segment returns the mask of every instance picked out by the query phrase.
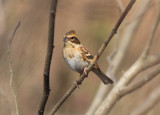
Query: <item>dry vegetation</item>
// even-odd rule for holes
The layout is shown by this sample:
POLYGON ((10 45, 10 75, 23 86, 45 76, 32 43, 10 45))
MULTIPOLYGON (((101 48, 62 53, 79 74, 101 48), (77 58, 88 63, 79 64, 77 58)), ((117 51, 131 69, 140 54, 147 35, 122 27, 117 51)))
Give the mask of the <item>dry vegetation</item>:
MULTIPOLYGON (((43 86, 43 71, 45 59, 47 44, 49 13, 50 1, 38 0, 15 0, 17 1, 9 0, 0 0, 0 57, 0 75, 1 79, 0 84, 0 114, 3 115, 15 114, 16 110, 12 93, 11 93, 9 84, 10 80, 10 75, 7 58, 8 42, 19 20, 21 24, 16 33, 11 45, 10 55, 13 72, 13 88, 17 96, 19 111, 19 115, 33 115, 37 114, 38 107, 41 99, 43 86)), ((79 75, 68 68, 62 57, 63 40, 63 36, 68 30, 75 29, 81 42, 95 55, 100 46, 107 37, 112 28, 122 12, 124 7, 128 4, 128 0, 121 0, 122 4, 121 8, 116 0, 103 0, 99 1, 95 0, 83 0, 79 1, 67 0, 59 0, 57 8, 55 34, 55 47, 51 66, 50 83, 51 93, 46 107, 45 114, 48 114, 53 107, 64 94, 77 78, 79 75)), ((130 38, 126 47, 125 53, 118 66, 112 70, 107 71, 109 64, 107 61, 107 56, 113 51, 114 47, 115 39, 112 40, 101 57, 98 62, 104 72, 106 71, 110 76, 115 77, 117 82, 140 56, 144 49, 152 31, 151 29, 157 17, 158 9, 157 0, 137 0, 134 6, 121 26, 120 31, 118 31, 118 49, 120 49, 121 43, 123 43, 130 38), (134 25, 134 31, 130 32, 134 25), (142 5, 146 2, 146 6, 142 5), (140 9, 144 7, 146 9, 140 9)), ((76 90, 57 113, 57 115, 81 115, 86 113, 92 103, 97 91, 102 86, 104 94, 102 97, 105 98, 110 88, 110 86, 99 85, 101 81, 91 72, 88 78, 83 83, 80 88, 76 90)), ((126 95, 119 100, 118 100, 109 113, 109 115, 127 115, 132 112, 138 107, 145 102, 152 93, 154 94, 159 85, 160 80, 158 74, 155 78, 142 87, 132 93, 126 95)), ((149 55, 159 54, 160 48, 159 46, 160 42, 159 36, 160 26, 158 26, 153 37, 150 50, 149 51, 149 55)), ((135 75, 137 77, 130 83, 133 83, 151 73, 157 68, 155 66, 135 75)), ((160 103, 158 103, 149 111, 148 115, 159 115, 160 111, 159 109, 160 103)), ((113 63, 115 67, 118 59, 119 59, 113 58, 114 62, 113 63)))

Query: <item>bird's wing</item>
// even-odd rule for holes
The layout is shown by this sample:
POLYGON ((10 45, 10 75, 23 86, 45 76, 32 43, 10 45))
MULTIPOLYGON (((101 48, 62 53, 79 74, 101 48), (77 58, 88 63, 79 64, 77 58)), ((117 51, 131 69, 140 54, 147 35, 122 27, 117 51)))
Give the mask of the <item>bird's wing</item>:
POLYGON ((92 54, 90 53, 88 49, 83 46, 80 47, 80 48, 82 52, 83 57, 88 61, 91 61, 93 58, 92 54))
MULTIPOLYGON (((89 63, 90 64, 94 57, 92 55, 89 51, 88 49, 83 46, 81 46, 82 55, 84 60, 88 61, 89 63)), ((93 68, 98 69, 99 69, 98 63, 96 62, 93 67, 93 68)))

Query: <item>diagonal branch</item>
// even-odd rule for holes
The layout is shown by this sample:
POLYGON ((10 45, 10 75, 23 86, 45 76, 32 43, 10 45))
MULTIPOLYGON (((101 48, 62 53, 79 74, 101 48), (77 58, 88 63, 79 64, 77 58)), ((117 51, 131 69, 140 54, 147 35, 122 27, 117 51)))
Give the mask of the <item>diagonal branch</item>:
POLYGON ((108 73, 109 77, 110 75, 113 80, 114 82, 115 85, 117 81, 116 80, 115 74, 112 72, 114 71, 112 71, 114 66, 113 65, 113 61, 112 63, 113 58, 116 54, 118 50, 118 42, 120 35, 121 31, 122 33, 122 27, 120 31, 119 32, 118 34, 117 32, 117 35, 115 39, 114 47, 113 51, 107 58, 109 65, 109 66, 106 73, 108 73))
POLYGON ((142 18, 144 14, 145 14, 149 7, 148 7, 151 0, 146 0, 144 1, 140 4, 139 5, 135 12, 133 13, 133 17, 131 22, 126 22, 124 25, 124 26, 127 25, 125 33, 122 38, 123 38, 120 44, 117 52, 115 56, 114 57, 112 62, 113 66, 112 72, 115 74, 120 66, 124 56, 127 51, 129 45, 133 37, 134 36, 137 29, 139 25, 142 21, 142 18))
POLYGON ((44 84, 43 89, 43 96, 39 107, 38 112, 39 115, 43 115, 44 114, 44 110, 49 96, 50 90, 49 79, 50 69, 51 61, 53 52, 54 44, 53 46, 54 42, 54 38, 55 22, 56 10, 57 4, 57 0, 51 0, 50 14, 49 21, 49 25, 48 40, 48 44, 46 57, 44 70, 43 77, 44 81, 43 79, 44 84))
POLYGON ((116 1, 118 5, 118 7, 121 13, 124 11, 124 7, 121 0, 116 0, 116 1))
MULTIPOLYGON (((158 68, 151 73, 149 75, 142 79, 137 81, 137 82, 133 84, 123 88, 121 91, 121 95, 126 95, 124 94, 129 93, 138 88, 142 86, 150 80, 159 73, 160 70, 160 66, 158 66, 159 68, 158 68)), ((157 19, 156 17, 155 21, 152 27, 150 37, 149 35, 149 40, 148 40, 144 50, 142 54, 142 57, 147 58, 148 56, 148 55, 151 45, 152 42, 156 31, 160 20, 160 0, 159 1, 158 7, 159 9, 158 8, 157 19)))
POLYGON ((8 44, 8 61, 10 73, 11 74, 10 77, 10 82, 9 86, 10 84, 10 89, 14 98, 14 101, 16 109, 16 115, 19 115, 18 105, 17 101, 17 97, 14 91, 12 86, 13 84, 12 85, 13 81, 13 71, 10 57, 10 50, 12 42, 17 30, 20 26, 21 22, 20 24, 20 21, 19 21, 13 32, 12 37, 9 39, 8 44))
MULTIPOLYGON (((142 20, 143 16, 148 10, 150 8, 148 8, 150 0, 146 0, 138 6, 137 11, 134 12, 133 15, 132 21, 123 23, 121 26, 121 27, 115 40, 115 43, 114 50, 107 59, 108 59, 108 61, 109 65, 106 73, 113 79, 114 83, 115 86, 116 84, 116 80, 115 75, 127 51, 129 45, 132 39, 136 32, 136 28, 138 27, 142 20), (125 34, 123 34, 121 42, 118 48, 115 47, 117 47, 116 42, 118 41, 117 38, 120 34, 121 35, 125 27, 126 29, 124 30, 126 30, 125 34)), ((94 113, 94 111, 98 108, 100 104, 103 100, 104 98, 109 92, 112 87, 113 86, 107 86, 109 87, 104 86, 102 82, 99 87, 95 97, 92 102, 89 108, 86 113, 86 115, 90 115, 94 113)), ((118 1, 120 0, 115 0, 118 1)), ((119 4, 118 5, 119 7, 119 4)))
POLYGON ((160 18, 160 1, 158 4, 158 9, 157 16, 153 25, 152 26, 151 31, 151 35, 150 33, 149 39, 145 48, 145 52, 144 50, 143 55, 145 57, 148 55, 152 42, 157 28, 159 24, 160 18))
MULTIPOLYGON (((136 0, 131 0, 124 12, 123 12, 121 16, 115 25, 107 39, 102 45, 99 50, 97 54, 95 56, 91 64, 88 66, 87 71, 89 72, 93 66, 94 64, 95 63, 96 63, 99 58, 108 44, 112 38, 116 33, 120 25, 128 13, 132 7, 136 0)), ((76 85, 73 85, 61 99, 55 106, 51 111, 50 114, 53 115, 61 106, 72 93, 77 87, 76 85)), ((83 73, 79 79, 78 79, 77 83, 81 84, 82 82, 85 78, 86 77, 84 73, 83 73)))
POLYGON ((136 75, 144 70, 157 64, 160 62, 160 55, 152 55, 154 56, 149 56, 146 58, 142 58, 142 56, 140 56, 140 58, 126 71, 117 84, 111 91, 101 104, 97 110, 96 109, 95 115, 101 115, 109 113, 111 109, 114 105, 120 98, 120 89, 121 89, 127 85, 136 75))
POLYGON ((148 74, 144 77, 139 80, 136 80, 138 81, 128 86, 123 87, 125 88, 120 89, 120 95, 121 97, 127 94, 132 92, 141 87, 150 81, 160 73, 160 66, 159 64, 157 68, 156 66, 156 70, 155 68, 151 73, 148 74))

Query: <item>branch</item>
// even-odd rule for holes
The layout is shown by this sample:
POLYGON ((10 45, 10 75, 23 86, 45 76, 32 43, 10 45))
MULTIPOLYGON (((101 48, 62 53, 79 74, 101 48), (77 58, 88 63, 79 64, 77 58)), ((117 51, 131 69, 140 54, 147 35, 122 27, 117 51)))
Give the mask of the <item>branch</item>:
POLYGON ((114 56, 115 56, 118 50, 118 40, 120 36, 121 31, 122 33, 122 27, 119 33, 118 33, 115 39, 114 48, 114 50, 112 52, 107 58, 109 65, 109 66, 106 73, 109 73, 107 75, 111 76, 112 80, 113 79, 115 85, 117 81, 116 80, 115 74, 112 72, 114 71, 112 71, 114 66, 113 65, 113 61, 112 61, 114 56))
POLYGON ((121 42, 120 47, 119 47, 117 52, 113 59, 113 67, 112 72, 115 74, 121 63, 125 54, 126 54, 128 48, 127 48, 129 45, 133 37, 134 36, 137 29, 142 20, 142 17, 146 12, 148 8, 148 5, 151 0, 146 0, 144 1, 140 4, 139 5, 137 9, 133 14, 133 18, 131 22, 128 23, 130 24, 126 23, 125 22, 124 26, 127 25, 125 33, 121 42), (133 20, 134 19, 136 20, 133 20))
POLYGON ((57 4, 57 0, 52 0, 51 3, 50 12, 49 21, 49 25, 48 40, 47 54, 46 55, 45 64, 43 76, 43 80, 44 84, 43 89, 43 96, 41 100, 40 107, 39 105, 38 113, 39 115, 43 115, 46 104, 50 93, 49 77, 50 72, 50 68, 51 62, 53 52, 54 44, 53 46, 54 42, 54 37, 55 21, 56 10, 57 4))
MULTIPOLYGON (((121 29, 120 29, 116 38, 116 40, 118 36, 121 35, 124 29, 126 30, 125 34, 123 34, 121 43, 119 48, 117 48, 117 42, 118 40, 115 41, 114 51, 110 55, 107 59, 108 59, 109 65, 109 66, 106 73, 113 79, 114 83, 115 86, 116 84, 116 80, 115 75, 122 61, 123 60, 128 48, 127 48, 129 45, 133 37, 134 36, 137 29, 137 28, 141 22, 144 14, 147 12, 148 6, 150 0, 147 0, 140 4, 136 11, 133 13, 133 17, 132 21, 123 23, 121 29), (126 29, 123 27, 127 26, 126 29)), ((90 107, 89 108, 86 113, 86 115, 90 115, 94 113, 95 111, 99 106, 102 101, 103 101, 104 97, 105 96, 107 95, 112 87, 110 86, 107 87, 102 84, 104 83, 101 83, 99 87, 95 97, 92 102, 90 107)), ((115 0, 118 1, 120 0, 115 0)))
POLYGON ((152 42, 157 28, 159 24, 160 18, 160 1, 158 4, 158 11, 157 16, 153 25, 152 26, 151 31, 151 35, 150 33, 149 39, 145 48, 145 50, 143 54, 145 58, 148 54, 152 43, 152 42))
POLYGON ((136 81, 136 82, 128 86, 126 86, 120 90, 120 95, 121 97, 127 94, 132 92, 141 87, 150 81, 160 73, 160 65, 157 65, 159 66, 155 68, 157 69, 155 69, 150 73, 141 79, 136 81))
POLYGON ((106 85, 105 85, 102 83, 100 83, 99 87, 93 100, 92 103, 91 103, 89 108, 88 108, 86 113, 84 114, 87 115, 93 115, 93 114, 98 107, 105 97, 106 95, 107 90, 108 92, 108 87, 111 87, 106 85))
MULTIPOLYGON (((134 114, 139 115, 145 114, 150 110, 159 102, 160 96, 160 90, 159 88, 157 89, 153 92, 151 94, 147 100, 141 105, 132 112, 131 115, 136 115, 134 114)), ((158 0, 158 14, 154 24, 153 24, 150 36, 150 39, 147 46, 145 48, 145 52, 143 54, 145 58, 146 54, 147 56, 150 48, 150 44, 151 46, 152 40, 153 38, 158 25, 160 20, 160 0, 158 0)), ((156 75, 156 72, 155 73, 156 75)))
MULTIPOLYGON (((90 106, 85 115, 92 115, 97 108, 104 98, 106 96, 107 92, 109 92, 112 86, 107 86, 102 83, 100 83, 99 87, 93 100, 90 106)), ((107 73, 107 75, 111 77, 114 82, 114 86, 116 83, 116 79, 112 72, 113 65, 112 63, 112 59, 117 52, 118 44, 119 35, 121 34, 117 33, 115 40, 114 47, 113 51, 107 58, 109 65, 109 66, 106 73, 107 73)), ((120 31, 123 29, 118 30, 120 31)))
POLYGON ((130 115, 146 115, 148 111, 149 112, 157 103, 158 105, 158 103, 160 100, 160 86, 155 90, 153 91, 145 101, 145 102, 137 107, 130 115))
MULTIPOLYGON (((127 7, 121 16, 118 21, 115 25, 107 39, 102 45, 99 50, 97 54, 95 56, 91 64, 88 66, 87 71, 88 72, 90 71, 93 66, 97 61, 101 55, 108 44, 112 38, 116 33, 120 25, 128 13, 132 7, 136 0, 131 0, 127 7)), ((78 86, 74 84, 61 99, 55 106, 51 111, 50 114, 53 115, 61 106, 72 93, 77 87, 78 86)), ((82 82, 85 78, 86 77, 84 73, 83 73, 77 81, 77 83, 81 84, 82 82)))
MULTIPOLYGON (((160 62, 160 56, 158 55, 152 56, 148 56, 148 53, 145 53, 149 51, 152 39, 153 39, 153 34, 152 37, 150 37, 143 52, 142 53, 142 54, 136 62, 129 68, 121 78, 119 82, 117 84, 112 90, 110 93, 102 103, 98 109, 97 108, 96 114, 99 115, 106 113, 108 113, 116 102, 120 99, 121 95, 120 90, 124 87, 129 83, 130 83, 135 76, 142 71, 154 65, 155 65, 160 62)), ((155 24, 159 24, 157 22, 158 19, 159 21, 159 13, 155 22, 155 24)), ((156 27, 158 26, 152 26, 155 27, 154 31, 151 32, 151 34, 155 33, 156 27)))
MULTIPOLYGON (((144 47, 144 51, 143 51, 141 56, 139 58, 128 70, 121 78, 117 85, 114 87, 110 93, 105 99, 97 110, 95 114, 100 115, 105 113, 109 113, 109 112, 115 103, 119 100, 123 94, 121 96, 121 94, 120 90, 126 86, 137 74, 146 69, 160 62, 160 57, 159 55, 155 56, 148 56, 148 52, 150 48, 152 39, 153 39, 153 36, 157 28, 157 26, 155 26, 157 25, 153 26, 153 30, 151 32, 151 36, 148 41, 145 48, 144 47)), ((159 20, 159 12, 156 20, 154 24, 158 24, 159 20)))
MULTIPOLYGON (((155 69, 155 71, 154 71, 144 78, 140 80, 139 80, 135 83, 129 86, 125 87, 121 90, 121 95, 126 95, 124 94, 129 93, 142 86, 150 80, 159 73, 160 69, 160 65, 159 67, 158 65, 159 68, 155 69)), ((147 58, 151 45, 152 41, 153 41, 154 35, 158 26, 160 19, 160 0, 159 0, 159 4, 158 8, 159 8, 157 15, 157 18, 156 18, 151 30, 151 35, 150 33, 149 39, 146 46, 145 47, 144 52, 143 50, 142 56, 145 58, 147 58)))
POLYGON ((8 43, 8 64, 10 72, 10 84, 9 82, 10 89, 14 98, 14 101, 16 109, 16 115, 19 115, 19 113, 17 101, 17 97, 12 86, 13 84, 12 85, 13 81, 13 71, 10 57, 10 50, 12 42, 17 30, 20 26, 20 21, 19 21, 13 32, 12 36, 9 40, 8 43))
POLYGON ((124 7, 121 0, 116 0, 117 3, 120 11, 122 13, 124 11, 124 7))
POLYGON ((104 114, 109 113, 109 112, 114 105, 120 98, 120 89, 121 89, 127 85, 137 74, 150 67, 155 65, 160 62, 160 55, 156 55, 152 56, 148 56, 147 58, 142 58, 142 56, 140 56, 140 58, 125 72, 117 84, 111 91, 101 104, 97 110, 96 109, 95 115, 100 115, 104 114))

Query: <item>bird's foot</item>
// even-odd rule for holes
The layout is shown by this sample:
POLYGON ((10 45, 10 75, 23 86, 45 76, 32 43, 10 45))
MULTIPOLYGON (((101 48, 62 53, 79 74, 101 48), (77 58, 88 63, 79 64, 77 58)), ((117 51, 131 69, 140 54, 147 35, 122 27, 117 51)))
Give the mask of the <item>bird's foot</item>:
POLYGON ((79 89, 79 86, 83 83, 81 83, 76 80, 74 83, 79 89))
POLYGON ((84 70, 85 77, 88 77, 87 67, 85 67, 84 70))

